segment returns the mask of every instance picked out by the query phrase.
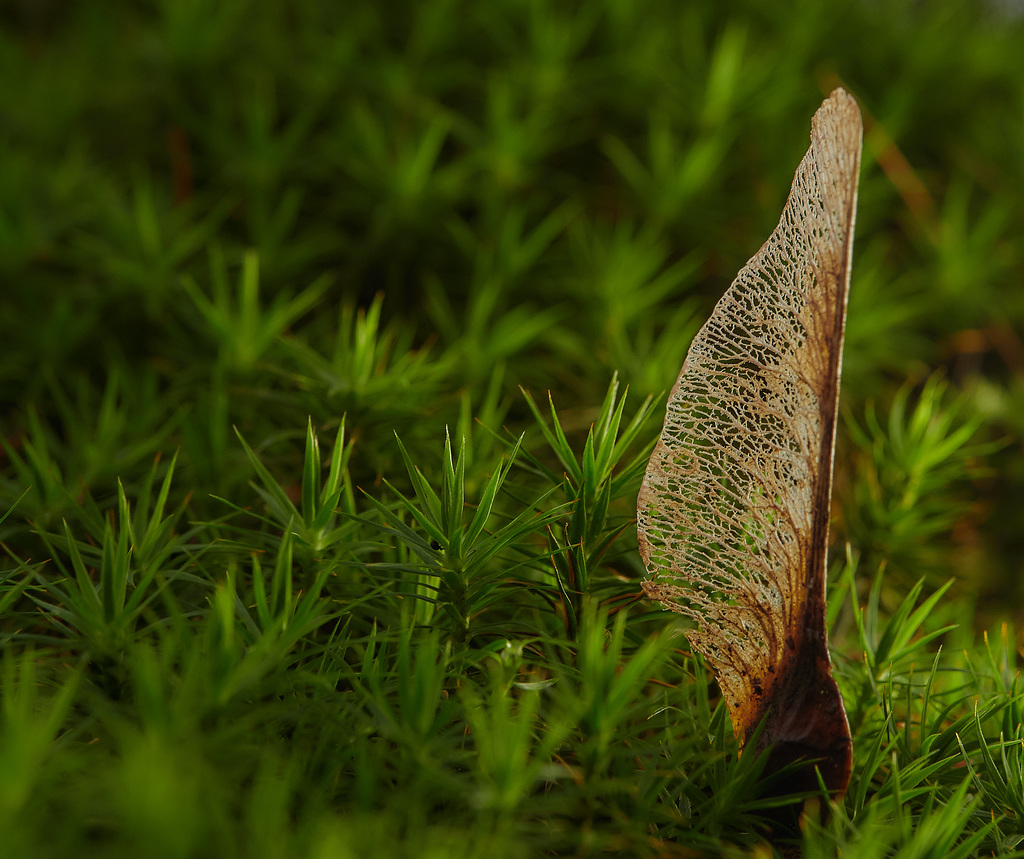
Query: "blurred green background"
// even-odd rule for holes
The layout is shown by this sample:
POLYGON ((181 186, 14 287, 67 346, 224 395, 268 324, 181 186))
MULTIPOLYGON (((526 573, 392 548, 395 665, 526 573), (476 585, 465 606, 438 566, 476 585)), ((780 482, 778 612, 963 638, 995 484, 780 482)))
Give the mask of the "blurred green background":
MULTIPOLYGON (((307 414, 320 424, 348 415, 354 481, 365 488, 401 469, 393 430, 414 450, 435 450, 447 423, 471 433, 470 455, 486 463, 496 443, 468 417, 521 432, 532 420, 516 386, 551 392, 570 429, 586 429, 614 372, 639 396, 665 392, 676 376, 690 338, 737 271, 775 226, 817 105, 836 84, 846 86, 863 106, 866 134, 843 391, 847 427, 861 424, 868 402, 884 417, 897 395, 913 406, 926 379, 938 371, 961 424, 978 425, 974 443, 934 466, 871 435, 843 429, 837 463, 836 537, 913 578, 955 576, 986 612, 1021 614, 1024 505, 1021 435, 1024 428, 1024 255, 1024 31, 1018 6, 977 2, 670 2, 666 0, 349 2, 206 0, 76 2, 21 0, 0 9, 0 426, 7 441, 0 504, 5 510, 32 484, 1 536, 30 555, 26 521, 52 528, 86 490, 103 506, 113 504, 116 479, 137 484, 157 453, 180 449, 178 486, 201 515, 212 493, 228 497, 251 476, 230 425, 252 439, 301 438, 307 414), (353 341, 371 329, 377 339, 353 362, 353 341)), ((275 464, 279 474, 297 466, 298 448, 275 464)))

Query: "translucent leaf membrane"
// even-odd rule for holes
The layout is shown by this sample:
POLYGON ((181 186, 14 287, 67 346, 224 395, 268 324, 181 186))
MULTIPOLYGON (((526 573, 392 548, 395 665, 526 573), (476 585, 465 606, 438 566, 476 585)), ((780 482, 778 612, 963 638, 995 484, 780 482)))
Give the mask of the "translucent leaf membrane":
POLYGON ((765 719, 759 746, 771 745, 775 765, 801 758, 816 759, 831 791, 841 795, 850 775, 850 737, 843 705, 831 673, 825 625, 825 574, 836 418, 862 136, 860 113, 852 96, 837 88, 812 118, 810 148, 800 163, 778 227, 739 274, 693 342, 669 399, 664 429, 648 467, 637 504, 640 551, 652 578, 643 584, 647 595, 697 622, 688 639, 715 670, 737 734, 744 742, 765 719))

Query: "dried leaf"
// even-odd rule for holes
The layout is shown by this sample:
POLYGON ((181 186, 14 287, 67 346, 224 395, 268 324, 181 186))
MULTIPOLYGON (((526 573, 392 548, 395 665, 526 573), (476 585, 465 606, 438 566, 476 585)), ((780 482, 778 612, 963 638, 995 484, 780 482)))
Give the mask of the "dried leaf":
MULTIPOLYGON (((764 719, 759 748, 770 746, 769 770, 802 758, 816 761, 829 790, 837 797, 844 793, 850 776, 851 740, 843 704, 831 672, 825 623, 825 577, 836 418, 862 136, 860 113, 852 96, 837 88, 812 118, 811 146, 799 165, 778 228, 738 275, 692 343, 669 401, 663 432, 649 464, 638 500, 639 550, 653 578, 643 584, 647 595, 697 622, 687 637, 715 670, 738 737, 744 743, 764 719)), ((816 786, 812 770, 796 788, 816 786)))

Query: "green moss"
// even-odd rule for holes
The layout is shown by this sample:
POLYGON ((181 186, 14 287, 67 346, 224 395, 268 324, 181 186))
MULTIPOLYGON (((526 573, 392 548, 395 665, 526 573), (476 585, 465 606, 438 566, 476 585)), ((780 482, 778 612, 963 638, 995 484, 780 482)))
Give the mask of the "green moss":
POLYGON ((670 2, 480 3, 154 2, 17 3, 0 12, 0 515, 0 643, 0 832, 13 856, 498 856, 729 853, 764 844, 772 808, 754 755, 738 756, 723 707, 671 618, 640 600, 633 503, 664 401, 693 334, 737 271, 774 227, 822 95, 841 82, 861 101, 867 128, 845 362, 830 601, 834 660, 855 733, 854 778, 845 802, 823 826, 806 817, 807 855, 1011 855, 1020 842, 1022 718, 1016 674, 1021 587, 1024 276, 1024 28, 997 3, 670 2))

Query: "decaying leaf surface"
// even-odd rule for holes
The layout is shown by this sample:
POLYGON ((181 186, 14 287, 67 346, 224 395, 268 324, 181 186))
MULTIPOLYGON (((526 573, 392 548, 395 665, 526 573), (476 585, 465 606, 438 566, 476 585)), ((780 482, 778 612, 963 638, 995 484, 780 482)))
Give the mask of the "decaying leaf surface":
MULTIPOLYGON (((759 747, 771 746, 770 769, 800 758, 814 759, 834 796, 845 792, 851 765, 851 741, 843 704, 831 672, 825 621, 825 577, 836 417, 862 138, 861 117, 854 98, 837 88, 812 118, 811 146, 799 165, 778 228, 739 274, 693 342, 669 400, 663 432, 649 464, 638 500, 639 549, 653 579, 643 584, 647 595, 697 622, 687 636, 716 672, 737 735, 743 743, 765 719, 759 747)), ((806 787, 817 784, 811 771, 806 787)))

